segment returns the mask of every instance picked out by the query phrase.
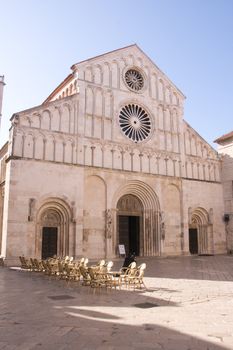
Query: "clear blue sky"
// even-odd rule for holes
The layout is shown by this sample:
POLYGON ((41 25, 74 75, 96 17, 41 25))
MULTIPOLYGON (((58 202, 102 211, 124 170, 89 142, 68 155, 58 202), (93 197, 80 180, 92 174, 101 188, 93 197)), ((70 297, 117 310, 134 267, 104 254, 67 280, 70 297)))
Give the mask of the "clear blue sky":
POLYGON ((214 139, 233 130, 233 113, 232 109, 233 97, 233 0, 81 0, 0 0, 0 75, 5 75, 6 84, 4 91, 2 127, 0 135, 0 145, 7 140, 10 116, 14 113, 40 104, 50 93, 70 72, 70 66, 74 63, 119 48, 135 43, 150 57, 187 97, 184 116, 185 120, 204 138, 211 144, 214 139))

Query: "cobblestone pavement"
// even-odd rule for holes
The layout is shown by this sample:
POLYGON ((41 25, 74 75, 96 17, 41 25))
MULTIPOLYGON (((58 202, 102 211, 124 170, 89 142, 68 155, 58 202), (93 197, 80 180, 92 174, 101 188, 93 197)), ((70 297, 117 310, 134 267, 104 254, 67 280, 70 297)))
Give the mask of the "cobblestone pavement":
MULTIPOLYGON (((197 256, 195 257, 163 258, 150 258, 140 259, 139 264, 143 259, 147 264, 145 282, 148 290, 94 290, 89 287, 85 287, 75 282, 67 285, 66 281, 57 280, 47 277, 42 274, 4 268, 0 268, 0 350, 74 350, 78 349, 95 350, 135 349, 182 350, 216 350, 233 349, 233 256, 197 256)), ((115 261, 114 269, 120 267, 121 261, 115 261)))

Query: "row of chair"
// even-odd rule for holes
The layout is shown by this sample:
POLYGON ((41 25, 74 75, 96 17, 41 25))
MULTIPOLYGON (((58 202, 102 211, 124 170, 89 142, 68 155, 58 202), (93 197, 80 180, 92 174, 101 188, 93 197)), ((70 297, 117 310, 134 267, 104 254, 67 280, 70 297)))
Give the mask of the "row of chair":
POLYGON ((38 259, 34 258, 24 259, 26 258, 20 255, 21 268, 27 270, 37 272, 42 272, 52 277, 52 276, 58 279, 63 279, 67 281, 81 281, 82 286, 91 286, 92 288, 103 287, 117 288, 121 289, 122 286, 138 288, 146 287, 143 280, 144 276, 144 272, 146 268, 146 264, 144 263, 137 267, 136 262, 132 262, 128 267, 124 267, 117 271, 112 271, 113 263, 112 261, 107 262, 104 260, 100 260, 96 265, 88 266, 88 258, 83 258, 77 261, 75 261, 72 257, 56 258, 51 258, 39 261, 38 259))

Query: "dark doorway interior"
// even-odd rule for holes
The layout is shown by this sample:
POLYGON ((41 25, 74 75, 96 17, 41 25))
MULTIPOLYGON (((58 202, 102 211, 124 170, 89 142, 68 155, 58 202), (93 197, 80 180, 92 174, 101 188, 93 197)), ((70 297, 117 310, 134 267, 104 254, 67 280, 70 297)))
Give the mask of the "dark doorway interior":
POLYGON ((138 216, 128 216, 120 215, 119 218, 119 244, 124 244, 125 246, 126 254, 128 255, 134 252, 138 257, 140 253, 140 217, 138 216))
POLYGON ((42 236, 42 259, 45 259, 52 256, 57 255, 57 227, 43 227, 42 236))
POLYGON ((191 228, 193 229, 189 229, 189 250, 191 254, 198 254, 198 232, 196 228, 191 228))

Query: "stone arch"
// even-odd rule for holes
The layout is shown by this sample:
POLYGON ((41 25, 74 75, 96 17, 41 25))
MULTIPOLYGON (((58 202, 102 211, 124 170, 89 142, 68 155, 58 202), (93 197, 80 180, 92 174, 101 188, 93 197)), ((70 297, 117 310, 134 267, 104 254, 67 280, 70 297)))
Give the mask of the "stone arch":
POLYGON ((115 59, 114 62, 113 60, 111 64, 112 78, 112 87, 115 88, 119 88, 119 66, 117 61, 115 59))
POLYGON ((74 237, 70 235, 71 229, 72 211, 69 205, 63 200, 59 198, 53 197, 48 198, 40 205, 36 215, 36 230, 35 251, 35 255, 40 258, 45 253, 42 251, 43 237, 47 231, 47 235, 51 232, 56 232, 56 255, 60 256, 71 255, 75 255, 75 246, 74 237))
POLYGON ((208 254, 212 253, 213 243, 213 229, 212 225, 209 220, 209 215, 206 209, 205 209, 201 207, 198 207, 193 210, 189 207, 189 249, 191 254, 208 254), (192 252, 191 241, 194 239, 191 234, 196 235, 197 245, 197 250, 196 252, 192 252))
POLYGON ((171 87, 169 86, 165 86, 164 90, 165 92, 164 91, 165 97, 165 102, 168 104, 170 104, 172 99, 171 96, 171 87))
POLYGON ((33 133, 31 132, 30 132, 25 135, 24 143, 23 156, 24 157, 29 158, 33 158, 34 156, 34 149, 35 145, 34 144, 35 138, 33 133))
POLYGON ((177 133, 179 130, 179 125, 178 127, 179 123, 177 110, 176 108, 172 108, 171 114, 172 116, 172 123, 173 129, 172 127, 173 132, 177 133))
POLYGON ((60 131, 61 129, 61 117, 62 115, 61 106, 54 106, 54 109, 52 115, 51 126, 51 130, 54 131, 60 131))
POLYGON ((41 115, 41 123, 40 128, 43 129, 47 130, 51 130, 51 114, 50 110, 47 109, 43 110, 43 111, 41 115))
POLYGON ((157 196, 153 189, 147 184, 137 180, 135 180, 127 183, 119 188, 116 192, 113 198, 112 205, 116 213, 115 218, 115 248, 119 243, 119 225, 118 227, 119 217, 118 219, 119 213, 117 209, 119 200, 126 195, 131 195, 136 197, 138 201, 142 204, 143 211, 141 216, 140 229, 140 256, 147 256, 160 255, 161 251, 160 236, 160 228, 161 222, 160 217, 161 217, 159 201, 157 196))
POLYGON ((138 65, 141 69, 143 66, 143 61, 141 57, 136 57, 134 65, 135 64, 137 67, 138 65))
POLYGON ((96 65, 94 68, 94 83, 97 84, 102 84, 103 73, 101 65, 97 64, 99 65, 96 65))
POLYGON ((158 97, 158 86, 157 82, 158 84, 157 80, 158 78, 155 72, 154 72, 149 76, 147 77, 150 77, 151 83, 151 97, 155 99, 159 98, 158 97))
POLYGON ((162 79, 160 77, 158 80, 158 97, 159 101, 164 101, 164 83, 162 79))
POLYGON ((45 156, 45 160, 54 161, 55 145, 55 138, 53 134, 48 134, 50 135, 47 135, 46 141, 45 156))
POLYGON ((61 121, 60 131, 68 133, 70 132, 70 127, 71 111, 71 107, 68 103, 64 103, 62 106, 61 121))
POLYGON ((84 75, 84 80, 91 82, 93 82, 93 70, 91 66, 89 66, 85 68, 84 75))
POLYGON ((126 61, 129 66, 131 65, 132 66, 136 65, 135 64, 135 60, 133 55, 131 54, 130 54, 126 57, 126 61))
POLYGON ((39 113, 35 112, 37 113, 34 113, 30 116, 31 120, 31 127, 34 128, 39 128, 40 126, 40 117, 39 113))
POLYGON ((87 87, 85 93, 85 112, 88 114, 93 115, 94 101, 94 92, 92 87, 88 86, 87 87))
POLYGON ((18 156, 22 157, 23 155, 24 146, 25 134, 23 130, 24 129, 17 128, 15 133, 13 137, 13 154, 14 156, 18 156))
POLYGON ((102 116, 103 114, 103 90, 100 88, 96 88, 94 91, 94 114, 98 116, 102 116))
POLYGON ((35 153, 34 155, 35 159, 42 159, 44 158, 45 148, 45 141, 46 139, 45 134, 41 133, 43 132, 39 132, 35 134, 35 153))

